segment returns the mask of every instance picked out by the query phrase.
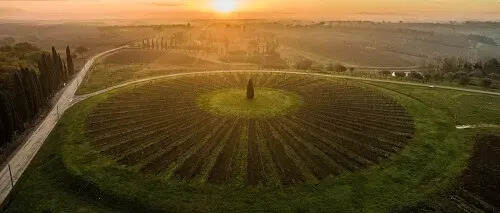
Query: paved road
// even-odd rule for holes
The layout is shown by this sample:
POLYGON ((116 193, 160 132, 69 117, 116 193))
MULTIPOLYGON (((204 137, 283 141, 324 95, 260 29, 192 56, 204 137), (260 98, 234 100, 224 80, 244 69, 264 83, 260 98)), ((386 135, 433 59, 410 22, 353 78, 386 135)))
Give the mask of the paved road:
POLYGON ((2 203, 8 195, 17 181, 21 176, 54 127, 57 123, 60 117, 64 112, 67 109, 72 105, 74 95, 80 84, 89 70, 91 69, 97 59, 105 55, 124 48, 124 47, 118 48, 103 52, 89 59, 82 69, 72 81, 64 88, 60 91, 61 95, 51 110, 42 122, 37 126, 35 131, 30 135, 22 147, 18 148, 8 161, 8 163, 0 171, 0 203, 2 203))
POLYGON ((206 74, 206 75, 222 73, 270 73, 289 74, 293 74, 315 76, 334 78, 347 79, 358 80, 362 81, 375 82, 390 83, 394 84, 407 85, 430 88, 434 88, 451 90, 460 91, 483 94, 500 96, 500 92, 494 92, 479 90, 462 88, 443 86, 432 85, 419 83, 404 82, 387 80, 372 79, 357 77, 343 76, 326 74, 314 73, 310 73, 294 71, 275 71, 253 70, 235 70, 227 71, 220 70, 222 71, 208 71, 198 72, 182 73, 165 75, 147 78, 139 80, 129 82, 110 87, 96 92, 80 96, 75 97, 73 104, 75 104, 88 98, 111 91, 112 90, 127 86, 132 84, 136 84, 151 81, 167 78, 194 75, 206 74))

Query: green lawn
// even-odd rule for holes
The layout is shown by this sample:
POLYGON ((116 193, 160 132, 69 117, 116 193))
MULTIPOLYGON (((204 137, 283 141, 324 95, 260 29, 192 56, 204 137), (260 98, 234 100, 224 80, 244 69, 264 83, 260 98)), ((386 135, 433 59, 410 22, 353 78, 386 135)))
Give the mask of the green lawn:
POLYGON ((6 212, 38 212, 42 211, 65 212, 103 212, 114 211, 131 212, 160 210, 178 212, 206 211, 229 212, 237 211, 318 212, 377 212, 404 211, 434 202, 435 198, 454 186, 456 179, 465 167, 472 150, 474 135, 486 130, 477 129, 465 130, 457 130, 454 125, 465 124, 500 124, 500 97, 481 95, 437 89, 378 83, 371 83, 368 87, 376 87, 402 104, 414 118, 416 131, 413 140, 400 152, 382 163, 359 172, 343 174, 339 176, 324 179, 319 184, 250 186, 238 185, 218 185, 176 182, 152 176, 145 176, 131 168, 125 168, 106 158, 92 153, 84 135, 86 118, 99 103, 114 94, 133 88, 129 87, 94 97, 76 105, 67 112, 26 171, 12 193, 11 202, 7 207, 6 212))
POLYGON ((251 100, 246 99, 246 90, 242 89, 228 89, 218 90, 201 95, 199 102, 200 106, 205 109, 216 114, 229 115, 246 118, 265 118, 284 115, 291 111, 298 109, 302 104, 303 101, 301 97, 295 93, 265 88, 255 88, 255 98, 251 100))

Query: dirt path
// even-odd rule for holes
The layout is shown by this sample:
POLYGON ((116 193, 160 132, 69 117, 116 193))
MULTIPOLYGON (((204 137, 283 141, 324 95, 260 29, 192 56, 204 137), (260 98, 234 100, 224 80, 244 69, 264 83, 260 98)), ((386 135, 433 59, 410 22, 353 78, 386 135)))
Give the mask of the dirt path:
POLYGON ((74 95, 80 84, 89 70, 91 69, 98 58, 121 49, 125 47, 115 48, 101 53, 90 58, 82 69, 68 85, 60 91, 60 96, 59 98, 42 122, 38 124, 34 132, 30 135, 25 143, 14 153, 12 155, 0 173, 0 204, 4 201, 12 189, 12 186, 15 185, 50 133, 57 123, 59 119, 66 109, 68 109, 72 104, 74 95))
POLYGON ((475 125, 462 125, 456 126, 456 129, 470 129, 487 128, 495 128, 500 129, 500 125, 488 124, 479 124, 475 125))

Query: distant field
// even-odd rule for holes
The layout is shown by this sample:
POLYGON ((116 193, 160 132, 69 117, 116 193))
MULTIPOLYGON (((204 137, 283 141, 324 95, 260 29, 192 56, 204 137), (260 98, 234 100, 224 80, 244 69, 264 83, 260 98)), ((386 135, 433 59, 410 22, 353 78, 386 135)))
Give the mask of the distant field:
MULTIPOLYGON (((309 56, 310 59, 323 63, 330 61, 360 66, 413 66, 417 64, 416 61, 409 60, 399 54, 382 50, 375 47, 370 47, 367 41, 356 41, 347 35, 340 36, 334 32, 329 33, 325 32, 324 33, 298 32, 303 34, 299 37, 286 37, 285 34, 281 40, 285 46, 286 45, 296 50, 296 55, 301 55, 304 50, 306 58, 310 54, 316 54, 321 57, 319 58, 309 56), (326 59, 321 60, 322 57, 326 59)), ((283 52, 283 54, 290 54, 290 52, 283 52)))
MULTIPOLYGON (((264 31, 272 33, 279 39, 282 46, 282 54, 287 57, 302 56, 321 63, 338 62, 355 66, 386 66, 391 67, 420 65, 424 62, 439 57, 461 57, 471 60, 483 58, 500 57, 498 53, 500 46, 482 43, 469 38, 470 34, 482 35, 482 34, 466 27, 462 27, 462 32, 451 30, 451 25, 447 28, 438 26, 434 28, 418 27, 394 24, 347 23, 345 24, 334 24, 330 27, 324 26, 312 26, 301 28, 266 27, 264 31)), ((494 35, 493 32, 487 35, 494 35)))
POLYGON ((484 133, 483 129, 458 130, 454 126, 468 124, 500 124, 500 97, 445 90, 381 83, 369 83, 347 80, 327 80, 320 78, 262 74, 255 76, 257 84, 298 94, 305 100, 298 111, 292 110, 287 115, 255 119, 235 118, 233 114, 214 114, 199 104, 197 97, 202 97, 205 92, 244 87, 248 75, 214 74, 185 78, 166 79, 129 86, 96 96, 76 105, 67 112, 14 190, 7 212, 60 211, 94 211, 105 212, 128 211, 267 211, 320 211, 327 209, 338 212, 406 212, 432 206, 454 188, 471 155, 476 135, 484 133))
POLYGON ((53 22, 43 23, 45 21, 40 21, 41 23, 34 22, 10 23, 0 23, 0 37, 12 37, 19 42, 26 42, 35 43, 43 49, 50 49, 53 45, 58 49, 63 49, 68 45, 73 48, 80 46, 86 47, 90 50, 85 53, 87 56, 125 44, 138 39, 145 38, 159 34, 153 28, 131 29, 124 30, 116 29, 104 29, 102 23, 79 23, 73 22, 61 23, 53 22))
POLYGON ((218 70, 229 69, 227 65, 218 63, 210 62, 181 53, 151 50, 143 50, 127 49, 113 54, 102 59, 91 72, 90 71, 77 93, 78 94, 85 94, 93 92, 122 83, 149 77, 176 73, 200 71, 218 70))
POLYGON ((151 50, 142 50, 128 49, 111 55, 107 57, 103 60, 103 63, 108 64, 150 64, 185 66, 200 66, 200 69, 205 66, 209 68, 216 67, 222 65, 211 62, 203 60, 181 53, 169 51, 151 50))

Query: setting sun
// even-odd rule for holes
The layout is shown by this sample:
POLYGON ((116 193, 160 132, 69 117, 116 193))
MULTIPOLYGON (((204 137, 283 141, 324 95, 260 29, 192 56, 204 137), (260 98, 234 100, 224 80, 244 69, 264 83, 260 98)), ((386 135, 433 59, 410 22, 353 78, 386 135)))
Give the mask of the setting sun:
POLYGON ((224 13, 228 13, 233 12, 236 8, 236 1, 234 0, 214 0, 213 5, 214 9, 219 12, 224 13))

